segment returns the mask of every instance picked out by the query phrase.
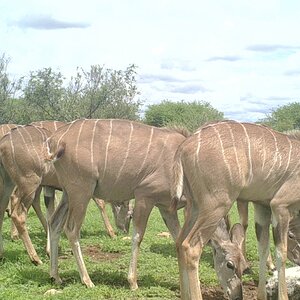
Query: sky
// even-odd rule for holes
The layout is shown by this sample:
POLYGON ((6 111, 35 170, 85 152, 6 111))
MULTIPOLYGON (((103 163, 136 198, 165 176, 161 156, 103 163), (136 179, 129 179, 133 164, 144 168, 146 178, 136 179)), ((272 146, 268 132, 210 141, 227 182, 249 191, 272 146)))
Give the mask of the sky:
POLYGON ((157 104, 166 99, 173 101, 206 101, 224 114, 226 118, 242 121, 256 121, 280 106, 300 100, 300 16, 300 0, 213 0, 207 1, 195 0, 82 0, 0 0, 0 55, 4 53, 10 60, 8 71, 13 78, 28 75, 30 71, 34 71, 48 67, 61 72, 67 77, 76 74, 76 66, 88 70, 91 65, 98 64, 115 70, 125 70, 131 63, 137 66, 137 85, 140 92, 139 98, 144 102, 143 111, 148 105, 157 104))

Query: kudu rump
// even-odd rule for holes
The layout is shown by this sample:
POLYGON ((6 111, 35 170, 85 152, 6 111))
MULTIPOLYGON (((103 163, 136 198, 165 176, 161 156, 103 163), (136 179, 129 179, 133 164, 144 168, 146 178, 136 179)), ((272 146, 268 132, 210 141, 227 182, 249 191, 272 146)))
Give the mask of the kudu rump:
POLYGON ((177 240, 177 251, 180 274, 181 292, 182 299, 202 299, 198 274, 198 265, 202 250, 212 234, 221 218, 227 214, 234 201, 252 201, 255 209, 255 219, 260 261, 259 274, 258 299, 266 299, 266 276, 265 271, 269 245, 269 225, 272 219, 277 256, 277 267, 279 274, 279 300, 288 300, 285 277, 285 267, 287 256, 288 229, 290 220, 294 217, 298 217, 300 206, 300 194, 299 190, 300 174, 300 142, 287 136, 260 125, 230 121, 224 121, 207 125, 202 127, 180 145, 175 156, 174 169, 174 180, 172 190, 175 207, 183 192, 188 195, 187 212, 187 218, 177 240))
MULTIPOLYGON (((47 159, 54 162, 55 169, 63 189, 63 197, 52 218, 49 225, 51 240, 50 254, 51 266, 50 274, 57 282, 61 282, 58 273, 58 244, 60 233, 63 227, 70 242, 78 267, 82 282, 88 287, 94 286, 89 276, 84 263, 79 242, 79 233, 86 211, 88 200, 93 195, 109 201, 123 201, 135 198, 135 206, 133 216, 134 228, 133 232, 132 255, 128 278, 132 290, 137 288, 137 278, 136 274, 138 249, 143 238, 148 218, 153 207, 157 206, 173 238, 176 239, 180 228, 176 210, 172 212, 168 209, 171 203, 170 184, 173 157, 178 146, 186 137, 181 133, 168 129, 158 128, 131 121, 130 120, 77 120, 57 130, 47 142, 48 152, 47 159)), ((217 273, 225 273, 226 291, 234 288, 234 293, 241 293, 241 279, 235 274, 243 272, 241 261, 242 254, 236 243, 232 243, 229 239, 215 238, 216 253, 222 255, 222 264, 217 264, 217 268, 226 268, 217 273), (235 260, 226 264, 229 259, 235 260)))

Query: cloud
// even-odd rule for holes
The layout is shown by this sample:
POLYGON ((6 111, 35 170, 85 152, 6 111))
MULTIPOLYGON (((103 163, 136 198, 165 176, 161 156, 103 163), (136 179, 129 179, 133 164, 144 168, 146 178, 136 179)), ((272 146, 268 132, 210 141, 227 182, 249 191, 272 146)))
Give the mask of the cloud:
POLYGON ((300 74, 300 69, 296 70, 291 70, 284 72, 284 75, 289 76, 299 76, 300 74))
POLYGON ((196 67, 191 65, 191 62, 185 60, 169 59, 168 60, 164 60, 161 64, 161 69, 169 70, 173 70, 175 69, 177 70, 189 72, 197 70, 196 69, 196 67))
POLYGON ((161 74, 144 74, 140 76, 139 83, 151 83, 160 81, 165 82, 184 82, 184 80, 177 78, 173 76, 161 74))
POLYGON ((200 92, 205 92, 209 91, 209 90, 200 84, 185 84, 187 85, 178 86, 171 88, 169 91, 173 93, 194 94, 200 92))
POLYGON ((22 18, 18 21, 14 22, 14 24, 21 28, 31 28, 41 30, 52 30, 59 29, 78 28, 86 28, 90 26, 90 24, 89 23, 81 22, 70 22, 58 20, 48 15, 29 15, 22 18))
POLYGON ((209 58, 205 61, 227 61, 232 62, 237 61, 243 59, 239 56, 214 56, 209 58))
POLYGON ((299 46, 292 46, 276 44, 258 44, 254 45, 251 45, 247 47, 246 46, 246 50, 254 51, 259 52, 272 52, 280 50, 299 50, 300 48, 299 46))

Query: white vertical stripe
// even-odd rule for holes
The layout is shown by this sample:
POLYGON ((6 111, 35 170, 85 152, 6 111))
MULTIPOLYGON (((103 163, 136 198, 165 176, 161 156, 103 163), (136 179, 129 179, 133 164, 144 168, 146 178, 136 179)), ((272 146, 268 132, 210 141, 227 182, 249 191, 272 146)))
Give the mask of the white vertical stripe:
POLYGON ((221 149, 222 154, 224 162, 228 170, 230 178, 231 183, 233 180, 231 169, 227 159, 226 156, 223 143, 220 133, 215 125, 214 127, 212 127, 215 132, 217 135, 220 143, 221 149))
POLYGON ((275 166, 277 162, 279 154, 279 150, 277 141, 276 137, 273 132, 273 131, 266 127, 266 130, 270 132, 274 140, 275 144, 275 153, 272 152, 272 155, 274 159, 273 162, 272 167, 270 168, 268 173, 266 177, 265 178, 266 181, 272 173, 275 166))
POLYGON ((148 157, 149 152, 152 141, 154 129, 154 127, 152 127, 150 133, 149 141, 147 147, 146 153, 144 159, 138 172, 136 173, 139 174, 140 174, 141 170, 142 171, 148 157))
POLYGON ((228 123, 226 124, 229 129, 230 134, 231 136, 234 152, 236 160, 236 161, 238 168, 239 177, 243 184, 244 184, 243 176, 241 167, 238 157, 237 149, 236 146, 234 136, 232 129, 232 126, 231 128, 230 123, 228 123))
POLYGON ((57 147, 59 145, 62 139, 68 132, 72 126, 76 121, 77 120, 73 121, 70 123, 69 124, 69 125, 65 131, 64 131, 60 137, 57 142, 57 147))
MULTIPOLYGON (((27 127, 20 127, 22 128, 17 128, 16 130, 21 136, 22 139, 26 147, 28 152, 35 162, 37 157, 37 162, 39 166, 40 168, 41 166, 41 159, 39 155, 37 150, 36 149, 35 144, 33 142, 32 136, 30 132, 28 132, 27 127), (30 140, 31 144, 31 146, 34 152, 35 152, 35 156, 34 157, 31 151, 28 147, 24 137, 23 136, 21 131, 23 130, 27 134, 30 140)), ((32 126, 32 128, 37 128, 33 126, 32 126)))
POLYGON ((248 153, 249 169, 249 174, 248 183, 249 185, 252 180, 253 178, 253 168, 252 163, 251 150, 250 139, 246 129, 243 123, 240 123, 238 122, 242 127, 245 133, 248 145, 248 153))
POLYGON ((115 183, 118 181, 123 170, 129 155, 130 148, 132 140, 133 128, 133 124, 134 123, 130 122, 130 129, 129 140, 127 146, 126 152, 125 155, 121 168, 119 170, 118 174, 116 178, 115 183))
POLYGON ((94 145, 95 133, 97 124, 99 120, 100 119, 96 120, 95 121, 92 133, 91 146, 91 167, 93 170, 94 160, 94 145))
POLYGON ((75 154, 75 160, 78 171, 79 174, 80 172, 80 170, 78 156, 78 152, 80 137, 82 130, 86 120, 82 120, 79 129, 76 141, 75 154))
POLYGON ((106 168, 107 167, 108 151, 111 139, 112 133, 113 124, 112 126, 113 120, 111 119, 109 120, 110 124, 110 129, 107 143, 106 148, 105 157, 104 168, 102 178, 102 180, 105 176, 106 168))
POLYGON ((197 169, 199 160, 199 155, 201 144, 201 130, 199 130, 197 134, 197 147, 195 161, 195 166, 197 169))

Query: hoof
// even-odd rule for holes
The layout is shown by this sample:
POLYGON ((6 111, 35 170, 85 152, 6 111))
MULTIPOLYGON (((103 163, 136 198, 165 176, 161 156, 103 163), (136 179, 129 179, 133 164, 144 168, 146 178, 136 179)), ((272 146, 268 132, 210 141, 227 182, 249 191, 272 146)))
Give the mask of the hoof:
POLYGON ((32 263, 37 266, 40 265, 42 265, 43 264, 41 260, 39 259, 37 260, 32 260, 32 263))
POLYGON ((52 284, 61 285, 62 283, 62 279, 61 281, 60 277, 54 278, 55 277, 50 277, 50 280, 52 284))

